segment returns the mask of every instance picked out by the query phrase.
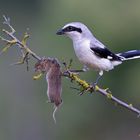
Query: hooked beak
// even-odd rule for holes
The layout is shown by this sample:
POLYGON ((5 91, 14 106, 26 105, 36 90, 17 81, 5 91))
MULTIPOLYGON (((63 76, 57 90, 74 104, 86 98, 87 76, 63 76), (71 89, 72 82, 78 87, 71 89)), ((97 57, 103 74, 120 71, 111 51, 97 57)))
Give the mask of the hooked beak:
POLYGON ((64 30, 62 29, 58 30, 56 33, 57 35, 61 35, 65 34, 64 30))

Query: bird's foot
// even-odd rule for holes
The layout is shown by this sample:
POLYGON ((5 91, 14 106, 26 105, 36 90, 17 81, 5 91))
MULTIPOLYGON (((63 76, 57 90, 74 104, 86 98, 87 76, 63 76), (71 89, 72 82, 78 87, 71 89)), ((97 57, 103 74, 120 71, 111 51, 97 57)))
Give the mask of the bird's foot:
POLYGON ((82 72, 87 72, 89 69, 85 64, 82 70, 84 71, 82 72))
POLYGON ((98 88, 97 82, 93 82, 95 83, 91 83, 91 89, 95 91, 97 91, 99 87, 98 88))

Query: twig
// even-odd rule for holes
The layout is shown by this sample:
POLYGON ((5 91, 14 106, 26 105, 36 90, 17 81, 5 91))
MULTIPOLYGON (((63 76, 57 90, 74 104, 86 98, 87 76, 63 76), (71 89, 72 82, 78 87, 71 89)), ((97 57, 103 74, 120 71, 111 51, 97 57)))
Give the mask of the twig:
MULTIPOLYGON (((2 37, 0 37, 2 40, 11 45, 10 46, 10 47, 14 45, 19 45, 17 46, 21 49, 21 53, 23 54, 23 50, 25 51, 25 55, 24 56, 28 53, 28 55, 30 55, 34 57, 35 59, 40 60, 41 60, 41 57, 40 57, 35 53, 31 50, 29 48, 26 44, 27 40, 27 39, 29 36, 26 32, 25 34, 22 41, 20 41, 16 36, 15 38, 14 32, 15 34, 15 30, 10 23, 10 19, 5 17, 6 16, 2 16, 4 17, 4 21, 3 23, 7 25, 11 30, 11 32, 8 31, 4 29, 2 31, 12 39, 10 40, 6 39, 2 37)), ((25 60, 23 56, 23 60, 26 61, 26 58, 25 60)))
POLYGON ((89 91, 90 93, 91 91, 91 93, 96 91, 97 92, 100 94, 105 96, 109 99, 121 106, 124 107, 129 110, 137 114, 139 118, 140 114, 140 110, 136 108, 131 104, 128 104, 121 100, 113 96, 108 90, 109 89, 103 89, 96 85, 95 87, 94 87, 87 82, 79 78, 77 74, 76 76, 76 74, 69 71, 64 71, 62 75, 69 78, 71 81, 74 81, 80 85, 81 88, 82 86, 81 93, 89 91))
MULTIPOLYGON (((119 105, 126 108, 131 111, 137 114, 139 118, 140 114, 140 110, 136 108, 131 104, 128 104, 121 100, 117 98, 112 95, 111 95, 110 99, 115 102, 119 105)), ((98 87, 98 92, 103 95, 107 97, 108 96, 108 92, 107 94, 106 90, 99 88, 98 87)))

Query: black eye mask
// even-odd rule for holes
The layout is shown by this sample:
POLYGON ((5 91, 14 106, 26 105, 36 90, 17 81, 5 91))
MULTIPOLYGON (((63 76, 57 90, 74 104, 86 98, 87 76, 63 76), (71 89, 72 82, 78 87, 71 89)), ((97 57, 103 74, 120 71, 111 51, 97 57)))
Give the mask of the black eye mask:
POLYGON ((82 33, 82 32, 81 28, 78 28, 73 26, 69 26, 65 28, 64 27, 63 32, 69 32, 76 31, 80 33, 82 33))

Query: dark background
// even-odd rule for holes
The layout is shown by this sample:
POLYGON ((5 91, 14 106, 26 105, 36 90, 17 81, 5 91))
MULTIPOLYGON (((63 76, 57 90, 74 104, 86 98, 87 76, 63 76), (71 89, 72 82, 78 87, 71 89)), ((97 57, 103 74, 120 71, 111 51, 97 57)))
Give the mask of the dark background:
MULTIPOLYGON (((63 78, 63 104, 60 110, 56 113, 57 124, 54 124, 52 117, 53 105, 46 103, 47 99, 46 93, 47 87, 45 78, 33 82, 32 77, 34 74, 33 67, 34 61, 30 63, 31 67, 29 72, 26 71, 26 66, 10 66, 11 63, 16 62, 19 57, 17 48, 13 48, 6 53, 0 56, 0 140, 72 140, 70 139, 79 140, 125 140, 139 140, 140 128, 140 118, 137 118, 137 115, 121 107, 115 105, 103 96, 96 94, 85 94, 82 96, 77 96, 77 91, 70 89, 70 86, 73 86, 67 79, 63 78)), ((72 47, 72 43, 68 38, 64 37, 56 36, 56 31, 68 22, 77 21, 83 22, 85 24, 92 30, 95 36, 99 39, 109 48, 115 52, 119 52, 134 49, 140 49, 140 0, 88 0, 84 1, 78 0, 61 0, 57 1, 53 0, 0 0, 0 29, 5 28, 2 24, 3 20, 2 15, 10 16, 11 20, 11 24, 15 27, 17 36, 21 38, 28 27, 31 36, 28 42, 29 47, 40 56, 46 56, 57 57, 61 61, 66 60, 67 62, 73 57, 73 67, 79 69, 83 67, 76 58, 72 47)), ((109 87, 113 95, 139 108, 140 108, 140 60, 133 60, 124 63, 108 73, 106 72, 100 82, 101 87, 109 87)), ((95 80, 96 72, 91 71, 81 75, 82 78, 90 82, 95 80)), ((1 50, 4 46, 3 42, 0 42, 1 50)))

